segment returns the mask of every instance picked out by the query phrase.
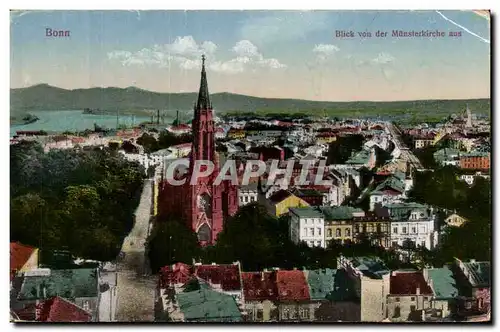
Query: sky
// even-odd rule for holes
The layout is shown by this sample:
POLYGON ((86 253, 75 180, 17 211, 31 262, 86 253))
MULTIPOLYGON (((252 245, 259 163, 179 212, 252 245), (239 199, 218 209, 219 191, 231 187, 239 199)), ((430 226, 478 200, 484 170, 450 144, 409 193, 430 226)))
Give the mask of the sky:
POLYGON ((227 92, 272 98, 289 98, 330 101, 338 101, 490 98, 490 27, 488 18, 468 11, 31 11, 27 12, 11 12, 11 87, 16 88, 45 83, 67 89, 98 87, 135 87, 158 92, 197 92, 200 77, 201 55, 205 54, 210 93, 227 92), (415 31, 427 30, 444 32, 446 37, 392 37, 392 30, 415 31), (69 37, 46 37, 47 29, 69 31, 69 37), (354 37, 341 38, 336 36, 336 31, 353 31, 354 37), (376 31, 388 32, 386 37, 376 37, 376 31), (461 36, 449 37, 450 32, 460 32, 461 36), (363 32, 371 32, 371 37, 358 36, 363 32))

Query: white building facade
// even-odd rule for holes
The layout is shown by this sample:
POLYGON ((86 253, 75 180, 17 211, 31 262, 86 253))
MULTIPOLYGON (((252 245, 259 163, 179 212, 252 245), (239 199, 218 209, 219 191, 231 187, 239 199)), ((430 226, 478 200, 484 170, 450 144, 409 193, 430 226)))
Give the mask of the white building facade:
POLYGON ((420 204, 414 203, 396 203, 387 205, 391 219, 390 230, 390 239, 392 246, 402 246, 410 240, 414 247, 422 246, 430 250, 434 249, 438 243, 438 231, 436 227, 436 220, 435 215, 432 209, 420 204))
POLYGON ((290 222, 289 231, 291 240, 296 244, 302 241, 306 242, 309 247, 319 247, 326 248, 325 233, 325 228, 324 217, 321 211, 316 207, 303 207, 301 208, 291 208, 289 211, 290 217, 290 222))

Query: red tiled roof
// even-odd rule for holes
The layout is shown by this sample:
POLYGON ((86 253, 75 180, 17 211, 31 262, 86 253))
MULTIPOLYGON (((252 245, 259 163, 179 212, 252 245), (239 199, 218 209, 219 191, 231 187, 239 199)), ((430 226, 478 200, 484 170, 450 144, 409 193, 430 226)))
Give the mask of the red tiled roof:
POLYGON ((309 289, 307 281, 303 272, 298 270, 289 271, 279 270, 277 273, 277 282, 278 296, 279 300, 298 301, 305 301, 310 299, 309 289))
POLYGON ((192 270, 191 266, 183 263, 177 263, 170 266, 166 266, 160 269, 160 275, 159 281, 160 285, 160 288, 165 288, 171 284, 179 284, 179 283, 183 284, 187 282, 192 276, 192 270))
POLYGON ((38 305, 39 312, 39 316, 37 317, 37 321, 48 322, 86 322, 91 321, 92 317, 90 313, 86 311, 72 303, 60 297, 54 297, 50 299, 43 302, 38 305))
POLYGON ((71 139, 72 143, 83 143, 85 142, 85 138, 81 137, 74 137, 72 138, 71 139))
POLYGON ((209 283, 214 284, 221 285, 222 290, 226 291, 230 291, 241 290, 241 278, 240 271, 238 265, 224 265, 199 265, 194 267, 195 275, 209 283))
POLYGON ((242 277, 245 300, 250 301, 260 301, 267 300, 276 301, 278 298, 278 293, 276 281, 276 271, 270 272, 242 272, 242 277))
POLYGON ((16 242, 10 242, 10 269, 11 273, 16 271, 22 268, 26 263, 31 256, 33 252, 36 248, 29 246, 16 242))
POLYGON ((291 122, 278 121, 277 124, 278 126, 282 126, 287 127, 293 126, 295 125, 291 122))
POLYGON ((396 272, 395 275, 391 275, 390 280, 390 294, 399 295, 416 295, 417 288, 421 289, 420 290, 420 294, 431 295, 433 294, 432 290, 425 280, 423 276, 422 272, 396 272))

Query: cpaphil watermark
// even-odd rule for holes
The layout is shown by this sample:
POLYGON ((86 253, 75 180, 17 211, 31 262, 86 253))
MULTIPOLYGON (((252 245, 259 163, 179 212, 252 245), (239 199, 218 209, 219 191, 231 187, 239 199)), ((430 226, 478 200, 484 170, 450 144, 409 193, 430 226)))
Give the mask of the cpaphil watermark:
MULTIPOLYGON (((235 160, 227 160, 218 172, 214 182, 215 185, 219 185, 223 181, 228 181, 233 185, 237 186, 242 185, 248 185, 251 179, 265 175, 263 185, 267 186, 280 185, 286 185, 292 183, 299 185, 312 185, 331 186, 333 181, 324 178, 327 168, 325 160, 320 160, 318 165, 315 166, 315 162, 310 160, 300 160, 300 171, 298 176, 292 177, 297 170, 295 167, 297 160, 287 160, 285 168, 280 167, 280 161, 274 159, 270 165, 261 160, 251 160, 247 161, 241 177, 239 176, 237 166, 235 160)), ((189 159, 176 159, 169 164, 166 171, 166 176, 165 180, 172 186, 180 186, 185 185, 188 180, 190 185, 196 185, 200 179, 206 178, 214 175, 215 167, 214 163, 209 160, 196 160, 193 166, 191 176, 189 176, 189 159)))

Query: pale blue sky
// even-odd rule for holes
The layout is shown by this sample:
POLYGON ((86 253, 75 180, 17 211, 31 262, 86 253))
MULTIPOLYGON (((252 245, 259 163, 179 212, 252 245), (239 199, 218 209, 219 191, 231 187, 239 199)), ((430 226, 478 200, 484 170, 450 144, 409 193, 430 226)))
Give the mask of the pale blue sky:
POLYGON ((433 11, 294 11, 41 11, 11 14, 11 87, 21 87, 44 83, 72 89, 99 86, 137 87, 155 91, 172 92, 195 91, 199 82, 200 54, 206 53, 210 92, 230 92, 268 97, 284 97, 323 100, 392 100, 490 97, 490 45, 479 37, 490 40, 489 21, 471 12, 459 11, 442 11, 447 18, 480 36, 473 36, 433 11), (454 38, 392 38, 392 29, 405 30, 420 30, 461 31, 462 36, 454 38), (372 31, 372 38, 336 39, 334 31, 344 29, 359 32, 372 31), (70 31, 70 38, 49 38, 45 36, 45 28, 70 31), (374 34, 378 30, 388 31, 388 38, 377 38, 374 34))

